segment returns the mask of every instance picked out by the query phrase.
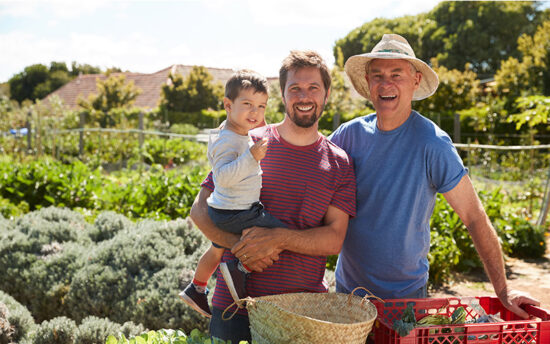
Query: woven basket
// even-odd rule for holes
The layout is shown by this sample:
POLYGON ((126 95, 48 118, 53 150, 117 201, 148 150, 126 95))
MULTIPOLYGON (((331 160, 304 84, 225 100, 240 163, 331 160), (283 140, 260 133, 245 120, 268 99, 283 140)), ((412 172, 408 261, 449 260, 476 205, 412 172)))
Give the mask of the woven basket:
POLYGON ((259 344, 278 344, 285 343, 300 344, 321 343, 364 344, 368 335, 377 316, 376 308, 369 300, 352 294, 332 293, 294 293, 259 297, 247 300, 246 305, 249 316, 252 339, 259 344))

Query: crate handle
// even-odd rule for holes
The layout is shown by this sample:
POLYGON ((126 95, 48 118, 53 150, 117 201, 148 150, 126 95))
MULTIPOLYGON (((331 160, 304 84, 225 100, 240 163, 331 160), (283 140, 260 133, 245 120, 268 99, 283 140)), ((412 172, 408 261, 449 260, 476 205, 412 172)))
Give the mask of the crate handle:
POLYGON ((547 310, 539 307, 527 304, 522 306, 521 307, 530 315, 535 316, 543 321, 545 321, 550 320, 550 311, 547 310))
POLYGON ((365 302, 371 302, 367 299, 372 298, 374 298, 382 302, 383 303, 385 303, 385 301, 375 295, 366 288, 364 287, 356 287, 356 288, 352 290, 352 291, 348 296, 348 306, 350 305, 351 301, 351 296, 354 295, 355 291, 359 289, 362 289, 366 291, 366 293, 361 302, 361 305, 362 307, 365 302))

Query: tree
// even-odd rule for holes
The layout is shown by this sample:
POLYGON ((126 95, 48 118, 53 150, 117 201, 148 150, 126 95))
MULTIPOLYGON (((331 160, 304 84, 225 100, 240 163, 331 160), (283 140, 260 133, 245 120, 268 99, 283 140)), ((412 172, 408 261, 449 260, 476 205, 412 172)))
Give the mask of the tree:
POLYGON ((78 64, 77 62, 73 61, 71 65, 71 68, 70 75, 74 77, 78 76, 80 74, 99 74, 101 73, 101 69, 99 67, 95 67, 88 64, 78 64))
POLYGON ((440 64, 452 69, 463 70, 466 63, 470 63, 471 69, 483 77, 492 76, 500 65, 500 61, 511 56, 518 57, 519 52, 515 43, 518 36, 525 33, 533 33, 536 29, 538 6, 536 2, 527 1, 519 2, 505 1, 501 2, 485 1, 449 1, 442 2, 428 14, 435 20, 437 29, 434 33, 428 32, 422 39, 440 42, 440 48, 433 57, 437 57, 440 64))
POLYGON ((514 101, 515 98, 533 95, 550 95, 550 20, 541 24, 533 36, 525 35, 525 34, 518 38, 518 50, 522 53, 521 60, 514 57, 511 57, 502 63, 500 68, 495 75, 495 80, 497 84, 497 91, 499 95, 508 97, 510 101, 514 101))
POLYGON ((520 34, 533 34, 538 24, 548 17, 548 13, 539 10, 539 3, 530 1, 513 2, 509 1, 496 2, 490 1, 445 1, 437 5, 432 11, 414 16, 406 16, 393 19, 375 19, 353 30, 345 37, 336 42, 333 56, 337 57, 336 47, 341 47, 345 60, 353 55, 369 52, 385 33, 396 33, 402 35, 408 40, 418 57, 426 62, 436 57, 440 64, 450 69, 464 70, 466 62, 474 72, 483 77, 492 76, 500 65, 500 61, 509 57, 519 57, 519 52, 515 43, 520 34))
POLYGON ((223 95, 223 86, 218 83, 213 83, 213 77, 204 66, 194 66, 186 78, 184 78, 179 74, 170 74, 170 82, 162 87, 162 98, 160 106, 162 111, 193 112, 210 108, 215 109, 219 109, 223 95))
POLYGON ((26 99, 34 100, 38 98, 35 94, 35 89, 39 85, 45 83, 48 79, 49 75, 49 71, 47 67, 41 64, 36 64, 24 68, 24 71, 15 75, 7 81, 9 82, 11 98, 21 102, 26 99))
POLYGON ((475 72, 471 71, 468 65, 464 72, 456 69, 449 69, 443 66, 440 66, 436 59, 432 59, 432 66, 439 78, 439 85, 435 94, 423 100, 414 103, 414 108, 424 114, 432 117, 436 115, 454 115, 457 111, 469 108, 475 105, 479 90, 479 81, 475 72))
POLYGON ((115 108, 122 108, 131 106, 139 94, 141 94, 142 90, 134 85, 133 81, 126 83, 126 79, 125 75, 111 75, 107 74, 107 78, 103 80, 98 77, 96 84, 98 92, 89 96, 87 100, 80 98, 77 103, 82 107, 89 110, 97 110, 106 113, 115 108))
POLYGON ((133 81, 126 83, 126 79, 125 75, 111 75, 107 74, 107 78, 103 80, 98 77, 96 82, 97 88, 97 93, 89 94, 88 99, 78 98, 78 105, 84 109, 89 111, 92 120, 97 122, 103 128, 113 126, 119 123, 125 123, 125 118, 123 113, 110 111, 114 109, 127 108, 132 105, 139 94, 143 91, 134 85, 133 81))
POLYGON ((37 64, 26 67, 24 71, 13 76, 8 82, 11 95, 11 99, 14 99, 20 102, 27 99, 34 101, 45 97, 49 94, 67 83, 81 72, 88 74, 101 72, 99 68, 86 65, 77 65, 74 61, 70 72, 65 62, 58 62, 52 61, 49 68, 42 64, 37 64))

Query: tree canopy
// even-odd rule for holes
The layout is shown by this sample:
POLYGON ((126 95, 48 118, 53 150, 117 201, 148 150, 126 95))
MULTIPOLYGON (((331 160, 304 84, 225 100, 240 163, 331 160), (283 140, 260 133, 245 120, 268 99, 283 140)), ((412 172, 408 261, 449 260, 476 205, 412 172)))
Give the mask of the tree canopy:
POLYGON ((219 109, 221 100, 223 96, 223 86, 219 83, 214 83, 212 76, 204 66, 194 66, 186 78, 178 74, 170 74, 170 83, 162 87, 162 98, 160 106, 161 110, 185 112, 194 112, 210 108, 215 109, 219 109))
POLYGON ((352 55, 370 52, 374 46, 381 38, 384 33, 396 33, 406 37, 419 58, 426 61, 436 58, 440 65, 450 69, 464 70, 468 62, 470 69, 482 78, 494 75, 500 66, 501 61, 510 57, 518 58, 520 54, 517 44, 517 38, 523 34, 533 35, 538 25, 548 17, 548 11, 539 11, 540 3, 529 1, 512 2, 508 1, 499 2, 487 1, 445 1, 437 5, 432 11, 414 16, 405 16, 393 19, 374 19, 353 30, 345 37, 337 41, 334 48, 334 56, 337 57, 337 48, 341 49, 346 61, 352 55))
POLYGON ((72 79, 80 74, 96 74, 101 73, 100 68, 91 66, 87 64, 81 65, 73 62, 70 71, 65 62, 58 62, 52 61, 49 68, 42 64, 36 64, 25 67, 25 69, 8 80, 10 98, 21 102, 27 99, 32 101, 43 98, 60 87, 67 83, 72 79))

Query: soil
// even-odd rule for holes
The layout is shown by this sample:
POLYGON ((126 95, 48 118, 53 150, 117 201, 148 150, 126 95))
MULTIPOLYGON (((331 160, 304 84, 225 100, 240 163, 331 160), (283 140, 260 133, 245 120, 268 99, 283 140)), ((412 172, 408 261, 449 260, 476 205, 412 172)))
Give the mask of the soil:
MULTIPOLYGON (((507 258, 505 262, 508 281, 510 287, 528 293, 542 303, 540 307, 550 311, 550 236, 546 235, 547 250, 545 256, 539 259, 528 259, 524 260, 515 258, 507 258)), ((494 296, 494 292, 491 284, 483 271, 479 271, 471 273, 456 275, 453 282, 446 285, 429 291, 429 297, 470 296, 494 296)))

